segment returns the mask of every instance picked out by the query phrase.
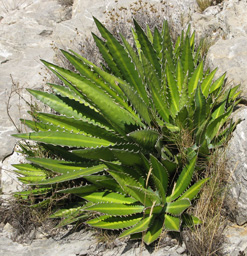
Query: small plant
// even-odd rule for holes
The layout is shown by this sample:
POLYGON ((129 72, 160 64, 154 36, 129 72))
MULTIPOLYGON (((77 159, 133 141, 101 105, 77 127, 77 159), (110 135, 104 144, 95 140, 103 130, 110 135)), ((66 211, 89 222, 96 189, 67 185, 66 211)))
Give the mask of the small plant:
MULTIPOLYGON (((77 71, 71 71, 45 61, 42 62, 62 81, 64 85, 50 84, 53 93, 29 90, 31 94, 54 110, 58 114, 32 112, 33 120, 21 120, 35 132, 13 135, 22 139, 35 141, 47 150, 47 157, 39 158, 27 150, 29 164, 19 164, 15 166, 22 182, 30 184, 33 190, 17 193, 21 197, 49 195, 53 198, 60 194, 68 195, 79 200, 71 200, 71 206, 56 211, 51 217, 56 218, 64 217, 59 225, 65 225, 83 218, 88 225, 104 229, 125 229, 119 237, 130 236, 134 238, 142 238, 147 245, 154 242, 160 235, 164 229, 179 232, 182 225, 191 225, 201 223, 197 218, 185 213, 207 179, 196 180, 194 174, 201 172, 207 163, 210 154, 225 143, 236 125, 229 118, 236 103, 238 87, 224 90, 225 74, 213 82, 216 71, 204 71, 203 60, 200 55, 200 46, 196 50, 194 40, 195 34, 190 35, 190 30, 181 33, 174 45, 171 39, 167 22, 165 20, 161 33, 156 27, 153 33, 148 26, 146 34, 134 20, 135 29, 132 30, 135 44, 133 48, 121 34, 122 44, 96 19, 94 20, 104 40, 93 34, 97 46, 105 61, 100 68, 75 52, 61 51, 77 71)), ((38 203, 39 206, 47 204, 48 199, 38 203)))
POLYGON ((211 6, 216 5, 224 1, 222 0, 196 0, 197 3, 199 7, 202 12, 207 8, 211 6))

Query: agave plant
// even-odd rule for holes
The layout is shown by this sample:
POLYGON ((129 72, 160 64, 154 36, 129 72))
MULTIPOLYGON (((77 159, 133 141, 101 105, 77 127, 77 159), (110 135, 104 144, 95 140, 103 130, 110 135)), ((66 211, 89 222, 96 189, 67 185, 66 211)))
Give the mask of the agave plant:
POLYGON ((193 183, 193 172, 201 168, 197 160, 206 162, 209 154, 225 142, 236 125, 229 119, 238 96, 237 87, 224 90, 225 74, 214 81, 215 71, 204 71, 203 59, 200 55, 200 46, 196 49, 194 40, 195 34, 191 35, 189 29, 178 37, 174 44, 171 38, 166 20, 161 32, 155 27, 153 35, 147 26, 148 34, 134 21, 133 37, 134 47, 121 34, 122 42, 119 41, 96 19, 94 20, 103 39, 93 34, 97 46, 104 60, 100 68, 75 52, 62 50, 63 54, 76 70, 71 71, 45 61, 42 62, 62 81, 64 85, 50 84, 53 93, 31 90, 27 90, 36 98, 54 110, 57 114, 37 112, 32 113, 33 120, 21 120, 35 132, 13 135, 21 139, 35 141, 51 153, 46 158, 30 157, 26 159, 32 163, 15 165, 18 173, 22 174, 20 180, 33 186, 33 190, 18 193, 23 196, 46 194, 56 187, 58 193, 75 195, 82 200, 70 208, 58 210, 50 217, 63 217, 62 225, 90 216, 88 213, 98 213, 97 217, 86 221, 88 225, 99 228, 112 229, 124 229, 120 236, 143 237, 145 243, 150 244, 158 238, 163 230, 179 231, 182 223, 199 223, 197 218, 184 213, 207 180, 206 178, 193 183))

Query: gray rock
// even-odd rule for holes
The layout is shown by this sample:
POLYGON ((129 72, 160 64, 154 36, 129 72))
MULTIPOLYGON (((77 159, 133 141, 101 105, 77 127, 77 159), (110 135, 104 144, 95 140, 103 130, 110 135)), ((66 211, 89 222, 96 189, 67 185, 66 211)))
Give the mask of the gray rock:
MULTIPOLYGON (((14 171, 15 168, 11 165, 15 163, 20 163, 25 161, 25 157, 21 154, 17 152, 15 152, 1 164, 1 179, 0 186, 3 194, 4 193, 6 195, 10 195, 14 192, 20 191, 24 189, 25 187, 17 178, 18 176, 14 171)), ((18 150, 18 147, 16 147, 16 150, 18 150)))
POLYGON ((222 252, 224 256, 234 256, 247 255, 247 227, 246 225, 244 226, 231 225, 227 227, 224 232, 225 240, 224 244, 222 246, 222 252))
POLYGON ((216 42, 219 38, 225 39, 229 39, 241 36, 247 36, 247 18, 246 13, 247 3, 246 1, 232 0, 226 0, 228 1, 223 1, 220 5, 208 8, 201 14, 197 12, 191 15, 191 21, 192 27, 196 30, 198 38, 206 37, 212 42, 216 42))
POLYGON ((126 256, 134 256, 138 255, 147 256, 151 255, 154 256, 178 256, 182 255, 186 256, 183 249, 183 251, 179 252, 180 248, 177 244, 174 248, 174 246, 163 246, 154 250, 149 252, 144 245, 137 242, 126 242, 126 239, 117 245, 112 246, 107 246, 106 243, 98 242, 93 233, 89 231, 85 231, 75 232, 61 239, 60 237, 48 238, 42 237, 42 239, 37 239, 33 240, 30 244, 22 244, 14 242, 10 239, 9 234, 11 234, 11 226, 5 225, 3 229, 8 231, 0 232, 0 255, 5 255, 12 256, 17 255, 13 253, 18 253, 19 256, 44 256, 48 255, 53 256, 75 256, 79 255, 102 256, 113 256, 117 255, 126 256))
POLYGON ((217 43, 210 47, 207 56, 207 62, 209 66, 212 70, 218 66, 217 77, 227 71, 228 82, 229 80, 229 85, 236 85, 241 84, 241 90, 243 91, 242 96, 247 98, 247 74, 246 70, 247 64, 247 37, 238 37, 226 40, 219 39, 217 43))
POLYGON ((246 144, 247 136, 247 106, 238 111, 235 115, 234 119, 240 118, 244 120, 237 126, 229 143, 226 150, 226 156, 228 160, 227 164, 231 175, 229 183, 229 191, 225 202, 229 210, 228 213, 232 213, 231 214, 238 225, 242 225, 247 222, 247 160, 247 142, 246 144))

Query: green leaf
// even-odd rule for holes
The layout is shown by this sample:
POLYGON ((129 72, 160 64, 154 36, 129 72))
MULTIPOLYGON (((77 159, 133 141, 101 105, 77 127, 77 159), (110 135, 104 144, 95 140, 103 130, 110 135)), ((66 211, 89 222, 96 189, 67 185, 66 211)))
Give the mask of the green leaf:
POLYGON ((161 234, 163 229, 164 217, 165 216, 156 217, 151 226, 147 231, 145 235, 143 237, 143 241, 148 245, 149 245, 155 241, 159 238, 161 234))
POLYGON ((92 34, 92 35, 97 46, 101 54, 108 66, 111 70, 113 74, 119 77, 122 77, 121 71, 120 71, 115 62, 113 58, 113 57, 109 51, 108 47, 107 47, 105 42, 98 37, 98 36, 93 33, 92 34))
POLYGON ((137 130, 126 135, 133 139, 136 143, 141 144, 139 145, 145 148, 149 148, 149 149, 154 147, 160 135, 159 134, 156 130, 149 129, 145 129, 141 130, 137 130))
POLYGON ((169 179, 168 174, 166 168, 161 164, 163 163, 159 162, 157 158, 156 158, 152 155, 150 155, 151 162, 152 168, 152 173, 157 179, 154 179, 154 182, 163 201, 164 203, 166 199, 166 193, 169 179), (159 186, 161 185, 162 187, 159 186), (158 180, 158 183, 157 181, 158 180))
POLYGON ((92 107, 88 102, 84 100, 82 96, 81 97, 73 90, 64 86, 54 84, 50 84, 49 82, 49 85, 57 95, 61 95, 60 96, 69 98, 69 99, 77 101, 84 105, 89 106, 93 109, 93 105, 92 107))
MULTIPOLYGON (((148 195, 147 196, 143 190, 143 186, 132 177, 130 175, 123 172, 116 171, 112 170, 108 170, 108 171, 111 175, 118 183, 125 192, 126 193, 130 196, 134 198, 143 204, 143 205, 150 206, 153 204, 152 200, 150 199, 148 195)), ((107 166, 111 169, 113 169, 113 164, 106 163, 107 166)))
POLYGON ((179 110, 179 93, 177 83, 176 83, 172 73, 168 65, 166 65, 166 74, 169 90, 171 97, 171 102, 170 111, 172 112, 173 116, 175 116, 179 110))
POLYGON ((60 160, 57 160, 45 158, 34 158, 29 157, 27 160, 42 167, 50 170, 54 172, 62 174, 66 174, 72 172, 77 172, 87 168, 90 165, 87 163, 85 164, 81 163, 77 163, 60 160))
POLYGON ((165 214, 165 218, 164 225, 165 229, 169 231, 175 231, 179 232, 180 230, 181 219, 178 217, 176 217, 165 214))
POLYGON ((90 195, 83 196, 83 198, 94 203, 107 202, 114 203, 127 204, 131 204, 137 201, 133 198, 127 197, 124 195, 112 192, 108 192, 106 191, 104 192, 97 192, 89 194, 90 195))
POLYGON ((224 74, 217 79, 211 86, 209 92, 210 94, 217 90, 218 88, 222 88, 222 86, 223 86, 226 74, 225 72, 224 74))
POLYGON ((94 173, 102 172, 106 168, 104 164, 96 166, 86 168, 79 171, 72 171, 66 174, 65 174, 51 178, 44 180, 39 181, 38 184, 41 185, 45 185, 59 183, 76 179, 80 178, 87 175, 96 174, 94 173))
POLYGON ((212 118, 215 119, 224 114, 225 113, 226 105, 226 101, 223 101, 215 110, 212 114, 212 118))
POLYGON ((47 105, 53 109, 61 114, 78 119, 83 119, 83 118, 82 114, 78 112, 70 106, 63 102, 60 98, 53 94, 50 94, 48 93, 35 90, 27 89, 27 91, 37 98, 39 100, 47 105))
POLYGON ((210 179, 208 178, 204 178, 206 179, 203 179, 199 181, 192 186, 181 196, 180 197, 178 200, 182 199, 186 199, 186 198, 190 200, 190 201, 195 198, 195 197, 199 192, 201 188, 204 184, 205 183, 210 179))
POLYGON ((174 202, 170 203, 168 203, 166 208, 166 212, 173 215, 180 215, 189 207, 190 207, 191 204, 189 199, 179 199, 174 202))
POLYGON ((92 102, 95 107, 116 130, 122 134, 126 134, 126 128, 128 131, 128 126, 136 124, 133 117, 129 112, 120 107, 106 94, 94 85, 93 87, 89 82, 84 81, 80 75, 47 62, 44 62, 47 67, 51 70, 55 70, 57 72, 62 76, 68 81, 75 85, 84 95, 90 102, 92 102))
POLYGON ((77 120, 71 117, 60 116, 51 114, 43 113, 35 113, 35 117, 43 122, 46 122, 53 125, 54 126, 58 129, 60 128, 61 129, 66 130, 70 132, 77 133, 84 133, 85 135, 90 134, 90 135, 114 142, 118 142, 122 141, 118 135, 113 133, 113 132, 106 127, 101 127, 97 124, 93 122, 89 122, 81 120, 77 120))
POLYGON ((157 28, 155 26, 154 31, 153 44, 154 50, 155 50, 157 55, 160 60, 162 60, 162 46, 163 40, 162 42, 162 37, 157 28))
POLYGON ((121 189, 120 185, 110 176, 108 175, 92 175, 88 176, 84 176, 84 180, 85 179, 96 186, 98 187, 96 188, 102 188, 116 192, 122 193, 122 194, 126 193, 121 189))
POLYGON ((65 218, 72 215, 76 213, 77 214, 79 213, 77 212, 82 212, 84 208, 83 206, 78 206, 80 207, 75 207, 67 209, 61 209, 50 215, 49 218, 65 218))
POLYGON ((139 154, 140 153, 136 153, 132 151, 117 149, 113 149, 111 150, 113 154, 117 159, 118 160, 124 165, 130 166, 137 165, 141 165, 142 163, 142 161, 139 154))
MULTIPOLYGON (((115 101, 116 102, 131 112, 131 108, 128 106, 127 102, 124 101, 121 96, 118 95, 118 92, 116 92, 107 84, 99 78, 98 74, 94 72, 91 71, 91 67, 89 67, 83 63, 80 59, 67 52, 62 50, 62 52, 64 55, 73 65, 80 73, 81 75, 86 77, 92 81, 94 83, 100 88, 104 91, 102 92, 109 94, 115 101)), ((117 88, 116 84, 113 88, 117 88)))
POLYGON ((131 103, 137 112, 149 126, 151 122, 151 121, 149 113, 145 103, 140 97, 138 93, 132 88, 128 85, 126 84, 122 84, 120 83, 119 85, 122 90, 128 98, 131 103))
POLYGON ((22 123, 30 128, 35 131, 64 131, 64 129, 59 127, 57 127, 53 125, 47 124, 40 122, 28 120, 20 119, 20 120, 22 123))
POLYGON ((106 140, 98 138, 88 136, 81 134, 77 134, 66 132, 52 132, 47 131, 43 132, 37 132, 22 134, 17 134, 11 135, 18 138, 37 141, 39 142, 51 144, 64 146, 75 147, 94 147, 107 146, 114 145, 114 143, 112 143, 106 140))
POLYGON ((233 109, 231 106, 230 108, 227 112, 215 119, 210 122, 207 128, 206 132, 206 136, 209 142, 211 142, 216 135, 218 134, 221 127, 229 117, 231 114, 233 109))
POLYGON ((188 71, 189 73, 189 78, 194 69, 194 66, 192 52, 190 45, 190 40, 188 36, 186 36, 185 43, 183 46, 181 60, 183 67, 183 68, 185 75, 188 71))
POLYGON ((204 95, 206 99, 208 96, 210 87, 213 79, 217 70, 216 68, 215 70, 214 70, 205 77, 201 85, 202 91, 202 92, 204 95))
POLYGON ((71 188, 64 189, 62 190, 58 190, 57 193, 74 194, 81 196, 83 196, 83 195, 97 191, 99 188, 98 186, 92 185, 83 185, 83 186, 71 188))
POLYGON ((183 213, 181 217, 182 217, 182 226, 185 227, 194 227, 196 225, 202 224, 202 220, 201 222, 197 217, 190 215, 186 213, 183 213))
POLYGON ((89 148, 74 150, 70 151, 74 154, 82 158, 92 160, 99 160, 112 161, 116 160, 116 158, 113 153, 111 148, 109 147, 100 147, 96 148, 89 148))
POLYGON ((182 68, 181 62, 180 59, 177 63, 176 72, 177 85, 180 96, 181 95, 183 86, 184 78, 184 74, 182 68))
POLYGON ((147 23, 146 29, 146 33, 147 37, 151 44, 153 43, 153 36, 150 28, 147 23))
POLYGON ((131 29, 132 33, 135 44, 135 46, 137 50, 137 51, 140 61, 142 61, 141 55, 142 49, 141 51, 141 46, 139 41, 138 38, 136 31, 132 28, 131 29))
POLYGON ((168 198, 167 196, 167 202, 170 202, 174 200, 182 194, 189 185, 191 181, 195 166, 197 160, 197 156, 195 156, 190 162, 190 164, 186 165, 179 176, 173 192, 172 193, 168 198))
POLYGON ((138 213, 140 213, 143 211, 144 207, 140 205, 134 205, 126 204, 128 205, 116 203, 101 203, 99 204, 98 204, 85 208, 86 211, 94 211, 106 214, 113 215, 121 216, 130 215, 138 213))
POLYGON ((196 89, 195 96, 195 110, 194 117, 195 127, 200 126, 205 120, 208 114, 206 102, 206 100, 201 90, 201 88, 199 85, 196 89))
POLYGON ((37 167, 30 164, 13 164, 13 168, 14 167, 18 169, 17 173, 19 173, 23 175, 38 176, 43 176, 45 175, 47 171, 43 169, 37 167))
POLYGON ((130 189, 131 189, 133 193, 134 193, 139 196, 138 197, 141 203, 146 206, 153 206, 155 204, 160 204, 161 202, 161 201, 158 195, 154 192, 150 190, 146 189, 142 187, 138 187, 129 185, 125 185, 130 189))
POLYGON ((134 20, 135 29, 137 34, 139 43, 140 43, 142 51, 147 59, 155 69, 160 78, 161 76, 161 68, 155 51, 152 45, 148 39, 144 32, 136 21, 134 20))
POLYGON ((18 178, 22 183, 27 184, 36 184, 45 179, 46 177, 46 175, 40 176, 33 176, 29 175, 29 176, 22 177, 18 177, 18 178))
POLYGON ((18 196, 25 197, 29 196, 44 195, 50 192, 51 192, 52 188, 48 187, 50 188, 41 188, 35 189, 19 192, 15 192, 15 194, 13 195, 18 196))
POLYGON ((80 213, 76 214, 78 213, 75 213, 61 221, 56 227, 57 228, 58 228, 71 224, 83 219, 87 219, 89 218, 88 214, 83 214, 83 215, 80 213))
POLYGON ((148 216, 150 217, 145 217, 138 223, 133 227, 124 231, 125 232, 121 233, 119 237, 124 237, 132 234, 141 232, 147 230, 153 218, 153 216, 148 216))
POLYGON ((145 96, 142 98, 145 98, 146 92, 144 92, 144 88, 141 80, 138 73, 135 69, 135 67, 124 48, 112 35, 94 16, 94 20, 97 27, 102 36, 106 39, 106 44, 117 66, 123 75, 123 78, 132 86, 136 89, 140 95, 145 96))
POLYGON ((142 218, 142 216, 136 215, 130 216, 126 216, 116 217, 104 215, 94 219, 87 221, 86 223, 91 226, 98 228, 107 229, 113 229, 111 230, 127 228, 137 224, 142 218))
POLYGON ((192 76, 189 81, 188 86, 188 91, 189 95, 193 94, 193 93, 196 89, 197 88, 199 83, 202 78, 203 74, 203 60, 198 66, 194 72, 192 76))

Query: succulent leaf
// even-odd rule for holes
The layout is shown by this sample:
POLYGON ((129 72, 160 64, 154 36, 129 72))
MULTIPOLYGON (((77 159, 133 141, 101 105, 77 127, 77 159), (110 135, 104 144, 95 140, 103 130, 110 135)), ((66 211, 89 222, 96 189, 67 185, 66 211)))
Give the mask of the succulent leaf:
POLYGON ((176 217, 165 214, 165 218, 164 225, 165 229, 169 231, 175 231, 179 232, 181 223, 181 219, 178 217, 176 217))
POLYGON ((126 204, 116 203, 101 203, 85 208, 86 211, 94 211, 110 215, 122 216, 136 214, 136 213, 140 213, 143 211, 144 207, 145 206, 137 205, 126 204))
POLYGON ((161 216, 156 218, 155 219, 151 225, 151 226, 147 231, 145 235, 143 237, 144 242, 148 245, 152 243, 158 239, 161 234, 163 229, 164 217, 165 216, 161 216))
POLYGON ((188 165, 185 166, 178 179, 173 192, 168 198, 167 196, 167 202, 170 202, 174 200, 178 197, 186 190, 189 185, 191 181, 195 166, 197 158, 195 155, 188 165))
POLYGON ((120 237, 124 237, 129 235, 141 232, 147 230, 153 218, 153 216, 148 216, 150 217, 145 217, 133 227, 124 231, 124 232, 120 234, 120 237))
POLYGON ((170 203, 168 203, 166 208, 166 212, 173 215, 180 215, 191 205, 190 200, 186 198, 187 199, 179 199, 174 202, 170 203))
POLYGON ((142 218, 143 217, 138 215, 128 216, 120 216, 122 217, 104 215, 94 219, 87 221, 86 223, 91 226, 103 229, 122 229, 130 227, 136 225, 142 218))

